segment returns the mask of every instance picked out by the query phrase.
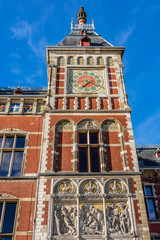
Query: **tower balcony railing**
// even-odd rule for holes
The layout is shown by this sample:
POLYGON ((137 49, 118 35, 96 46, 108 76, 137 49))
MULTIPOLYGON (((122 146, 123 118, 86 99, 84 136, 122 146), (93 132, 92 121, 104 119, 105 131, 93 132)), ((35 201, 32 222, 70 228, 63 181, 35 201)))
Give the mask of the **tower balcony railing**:
POLYGON ((83 29, 91 31, 95 31, 94 20, 92 20, 92 24, 74 24, 73 21, 72 19, 71 26, 71 31, 74 31, 85 30, 83 29))

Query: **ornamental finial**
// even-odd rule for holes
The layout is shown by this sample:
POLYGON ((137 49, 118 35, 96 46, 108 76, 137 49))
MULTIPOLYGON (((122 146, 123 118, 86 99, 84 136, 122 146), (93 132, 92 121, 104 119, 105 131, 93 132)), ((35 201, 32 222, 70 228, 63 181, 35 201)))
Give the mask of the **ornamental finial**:
POLYGON ((86 24, 87 20, 86 19, 87 16, 86 12, 85 12, 83 7, 81 6, 79 11, 77 15, 78 21, 77 19, 79 25, 80 24, 86 24))

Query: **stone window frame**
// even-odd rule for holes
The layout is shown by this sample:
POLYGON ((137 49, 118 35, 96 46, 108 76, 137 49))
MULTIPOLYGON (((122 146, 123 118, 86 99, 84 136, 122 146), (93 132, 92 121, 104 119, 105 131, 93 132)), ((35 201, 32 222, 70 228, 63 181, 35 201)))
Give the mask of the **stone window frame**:
MULTIPOLYGON (((88 171, 86 172, 91 173, 92 171, 91 154, 91 148, 98 148, 99 160, 99 171, 97 172, 101 172, 101 163, 102 161, 100 157, 100 132, 97 128, 96 130, 92 129, 88 129, 84 130, 79 130, 78 133, 78 149, 82 148, 86 148, 87 150, 87 165, 88 171), (87 137, 87 142, 83 144, 79 143, 79 134, 81 134, 82 133, 86 133, 87 137), (97 133, 98 137, 98 143, 94 144, 90 142, 90 135, 93 133, 97 133)), ((80 159, 78 162, 78 165, 81 164, 80 163, 80 159)), ((79 166, 78 167, 78 171, 79 170, 79 166)), ((79 155, 78 158, 79 159, 79 155)))
MULTIPOLYGON (((55 134, 57 134, 57 130, 56 130, 59 123, 67 120, 68 121, 72 123, 73 127, 73 145, 72 150, 73 158, 71 159, 73 172, 78 172, 78 166, 79 162, 78 153, 78 132, 81 131, 85 131, 88 129, 83 126, 82 129, 79 124, 83 122, 87 123, 87 121, 94 122, 97 124, 96 128, 91 128, 90 130, 99 132, 100 157, 99 156, 100 162, 100 172, 104 172, 108 171, 106 161, 107 161, 105 151, 105 146, 103 137, 104 131, 103 127, 106 121, 111 121, 115 122, 118 126, 119 130, 119 134, 118 135, 120 139, 121 152, 120 152, 122 159, 124 171, 128 171, 129 169, 126 155, 125 146, 125 142, 123 134, 124 128, 119 120, 112 118, 107 118, 105 119, 101 122, 99 122, 95 119, 91 118, 87 118, 83 119, 76 123, 73 119, 68 118, 64 118, 59 120, 55 123, 54 130, 55 134)), ((53 144, 53 151, 54 155, 53 160, 53 171, 56 171, 56 165, 57 157, 58 153, 56 151, 57 147, 57 143, 56 139, 54 139, 53 144)))
POLYGON ((145 202, 148 219, 148 221, 153 222, 151 221, 156 221, 158 220, 159 222, 159 213, 156 199, 157 195, 156 197, 155 191, 154 184, 146 183, 143 184, 144 196, 145 202), (152 200, 154 208, 154 212, 156 217, 155 219, 151 219, 149 215, 149 210, 148 201, 149 199, 152 200), (152 195, 148 196, 146 194, 146 189, 144 188, 149 187, 151 188, 151 191, 152 195))
POLYGON ((4 204, 3 205, 1 214, 0 219, 0 238, 3 237, 7 238, 11 238, 12 239, 15 233, 16 225, 16 221, 18 209, 18 199, 15 198, 15 197, 8 194, 2 194, 4 193, 0 194, 0 203, 4 204), (8 204, 13 203, 17 204, 16 205, 15 212, 14 216, 13 229, 12 233, 4 233, 2 232, 3 228, 5 213, 6 208, 6 204, 10 203, 8 204))
POLYGON ((19 129, 9 128, 11 129, 5 129, 0 131, 0 137, 3 137, 2 144, 0 150, 0 165, 2 162, 3 152, 11 152, 11 157, 9 165, 8 174, 7 176, 0 176, 0 178, 7 177, 11 177, 14 160, 14 156, 15 152, 23 152, 23 155, 21 167, 21 171, 20 175, 19 175, 15 177, 19 177, 23 175, 24 165, 26 155, 28 139, 29 138, 28 133, 19 129), (14 137, 13 146, 12 148, 4 148, 5 141, 6 137, 14 137), (25 141, 24 148, 16 148, 16 143, 17 137, 25 137, 25 141))

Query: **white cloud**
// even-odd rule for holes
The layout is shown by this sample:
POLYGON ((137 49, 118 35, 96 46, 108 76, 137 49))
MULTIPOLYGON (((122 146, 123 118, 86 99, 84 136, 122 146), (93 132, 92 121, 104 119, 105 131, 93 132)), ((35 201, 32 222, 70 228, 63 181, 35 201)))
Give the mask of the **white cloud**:
POLYGON ((35 29, 37 25, 27 23, 29 22, 27 21, 17 21, 19 22, 10 28, 12 33, 13 33, 13 38, 17 38, 15 39, 20 40, 26 39, 28 45, 33 52, 39 57, 43 59, 44 62, 45 60, 45 55, 46 39, 44 38, 34 41, 37 43, 34 43, 33 32, 35 32, 36 29, 35 29))
POLYGON ((119 45, 124 45, 127 41, 129 37, 130 37, 133 32, 135 28, 135 25, 133 25, 131 26, 125 30, 121 31, 116 37, 116 43, 119 45))
POLYGON ((135 128, 135 136, 136 144, 159 144, 160 142, 160 111, 150 116, 145 120, 142 122, 136 127, 135 128))

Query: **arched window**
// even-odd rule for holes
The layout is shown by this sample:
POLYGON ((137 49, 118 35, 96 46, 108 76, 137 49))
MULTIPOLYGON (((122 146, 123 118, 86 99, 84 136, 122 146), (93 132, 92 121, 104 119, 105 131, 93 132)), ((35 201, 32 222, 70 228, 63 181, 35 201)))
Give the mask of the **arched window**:
POLYGON ((77 62, 78 65, 84 65, 84 58, 82 57, 78 57, 77 62))
POLYGON ((114 66, 113 58, 111 57, 107 57, 107 66, 109 67, 110 66, 114 66))
POLYGON ((94 58, 92 57, 88 57, 87 60, 87 65, 94 65, 94 58))
POLYGON ((60 66, 65 66, 65 58, 63 57, 58 57, 57 61, 57 65, 60 66))
POLYGON ((79 172, 100 172, 100 138, 99 127, 96 121, 92 120, 84 120, 78 124, 78 150, 79 148, 78 155, 78 164, 79 172))
POLYGON ((69 65, 74 65, 75 64, 74 57, 70 56, 69 58, 68 56, 67 63, 69 65))
POLYGON ((102 57, 98 57, 97 60, 97 65, 104 65, 104 59, 102 57))

